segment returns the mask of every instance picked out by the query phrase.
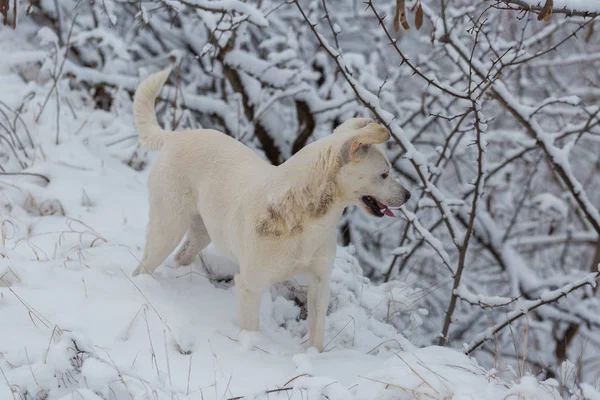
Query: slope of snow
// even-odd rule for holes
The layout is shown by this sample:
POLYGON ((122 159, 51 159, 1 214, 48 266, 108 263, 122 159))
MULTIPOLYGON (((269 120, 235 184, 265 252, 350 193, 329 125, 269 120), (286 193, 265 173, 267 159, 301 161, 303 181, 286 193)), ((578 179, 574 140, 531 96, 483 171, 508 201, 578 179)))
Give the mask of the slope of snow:
MULTIPOLYGON (((307 347, 302 279, 277 286, 263 296, 260 333, 241 332, 236 323, 235 290, 226 279, 236 272, 236 265, 209 249, 189 267, 176 268, 171 257, 159 268, 155 277, 144 276, 130 278, 143 249, 147 211, 145 183, 148 167, 139 172, 131 167, 151 163, 154 155, 131 156, 136 147, 126 138, 133 134, 130 97, 117 93, 113 112, 94 110, 91 101, 81 92, 72 92, 66 81, 59 82, 61 112, 56 112, 56 98, 52 95, 45 110, 42 105, 53 84, 41 75, 36 83, 26 83, 6 65, 2 68, 0 100, 15 110, 23 103, 22 114, 36 145, 28 172, 44 174, 51 183, 29 175, 0 176, 0 399, 203 399, 258 398, 280 399, 327 398, 332 400, 437 398, 442 399, 559 399, 554 380, 541 383, 528 376, 507 383, 456 350, 433 347, 417 349, 410 344, 410 334, 428 314, 414 305, 423 292, 398 281, 374 287, 363 276, 350 248, 339 248, 333 274, 324 353, 317 353, 307 347), (57 115, 59 145, 55 145, 57 115)), ((8 51, 14 44, 1 42, 2 51, 8 51)), ((596 396, 593 388, 585 387, 586 396, 596 396)))

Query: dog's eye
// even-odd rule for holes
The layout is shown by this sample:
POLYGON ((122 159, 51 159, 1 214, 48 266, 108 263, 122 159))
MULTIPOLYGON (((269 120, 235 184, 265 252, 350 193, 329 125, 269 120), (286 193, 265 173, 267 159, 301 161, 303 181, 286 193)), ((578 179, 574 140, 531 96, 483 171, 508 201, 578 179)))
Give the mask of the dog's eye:
POLYGON ((386 179, 388 178, 389 174, 389 172, 387 172, 381 175, 381 178, 386 179))

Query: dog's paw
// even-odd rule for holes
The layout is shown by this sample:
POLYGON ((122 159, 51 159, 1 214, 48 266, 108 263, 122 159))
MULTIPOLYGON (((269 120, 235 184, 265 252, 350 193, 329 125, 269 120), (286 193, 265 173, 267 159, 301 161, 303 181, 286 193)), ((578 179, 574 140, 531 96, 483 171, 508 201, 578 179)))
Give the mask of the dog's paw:
POLYGON ((194 253, 194 250, 190 248, 190 243, 187 239, 186 241, 176 254, 175 259, 176 263, 180 266, 186 266, 192 264, 198 253, 194 253))
MULTIPOLYGON (((195 258, 195 254, 188 254, 188 252, 184 251, 180 251, 180 252, 176 254, 175 259, 176 263, 180 266, 186 266, 192 264, 195 258)), ((186 249, 181 249, 184 250, 186 249)))
POLYGON ((141 274, 148 274, 148 271, 144 268, 142 266, 138 266, 133 272, 132 275, 133 277, 137 276, 141 274))
POLYGON ((260 332, 255 330, 246 330, 242 329, 239 334, 239 342, 242 347, 246 350, 252 350, 256 345, 261 343, 262 336, 260 332))

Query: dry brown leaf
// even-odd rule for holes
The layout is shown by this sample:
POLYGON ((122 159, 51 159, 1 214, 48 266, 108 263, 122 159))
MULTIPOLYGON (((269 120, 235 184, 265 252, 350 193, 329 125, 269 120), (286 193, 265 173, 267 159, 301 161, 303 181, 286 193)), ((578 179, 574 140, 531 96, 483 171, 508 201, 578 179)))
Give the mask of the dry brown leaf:
POLYGON ((0 0, 0 15, 1 13, 3 17, 3 21, 4 25, 7 25, 8 23, 8 13, 10 6, 9 0, 0 0))
POLYGON ((594 25, 595 21, 592 21, 586 33, 584 40, 585 43, 588 43, 591 39, 593 35, 594 31, 594 25))
POLYGON ((553 5, 553 0, 546 0, 546 2, 539 14, 537 18, 539 21, 543 20, 546 22, 548 22, 552 13, 553 5))
POLYGON ((396 6, 394 18, 394 30, 397 34, 399 31, 400 27, 399 23, 400 15, 400 1, 402 0, 397 0, 396 2, 396 6))
POLYGON ((421 27, 423 23, 423 16, 424 16, 421 4, 419 1, 415 16, 415 26, 418 31, 421 27))
POLYGON ((410 31, 410 26, 408 23, 406 12, 405 4, 405 0, 396 0, 396 9, 394 19, 394 30, 398 33, 400 22, 405 31, 410 31))
POLYGON ((400 10, 400 21, 403 27, 406 31, 410 31, 410 26, 408 22, 407 17, 405 5, 405 0, 398 0, 398 3, 401 5, 400 10))

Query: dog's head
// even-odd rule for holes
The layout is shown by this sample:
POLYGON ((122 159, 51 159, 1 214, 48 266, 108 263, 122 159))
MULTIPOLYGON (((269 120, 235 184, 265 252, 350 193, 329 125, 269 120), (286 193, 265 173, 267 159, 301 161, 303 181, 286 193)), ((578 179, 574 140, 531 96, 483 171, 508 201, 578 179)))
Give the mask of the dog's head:
POLYGON ((410 193, 396 180, 390 174, 390 163, 380 145, 390 139, 390 134, 387 129, 369 119, 355 118, 347 121, 335 130, 334 134, 344 139, 341 148, 341 166, 338 176, 338 184, 346 200, 351 204, 361 205, 372 215, 379 217, 394 215, 390 208, 399 207, 405 203, 410 197, 410 193))

